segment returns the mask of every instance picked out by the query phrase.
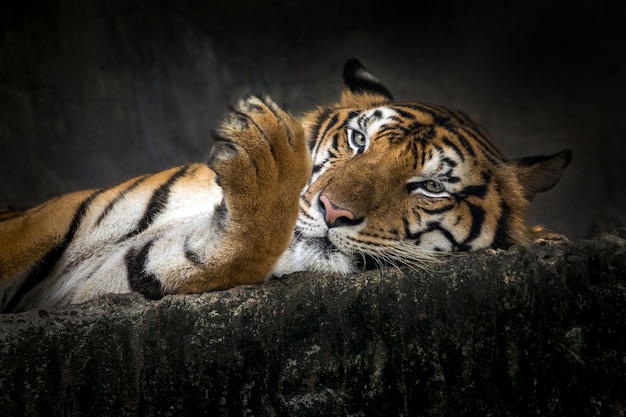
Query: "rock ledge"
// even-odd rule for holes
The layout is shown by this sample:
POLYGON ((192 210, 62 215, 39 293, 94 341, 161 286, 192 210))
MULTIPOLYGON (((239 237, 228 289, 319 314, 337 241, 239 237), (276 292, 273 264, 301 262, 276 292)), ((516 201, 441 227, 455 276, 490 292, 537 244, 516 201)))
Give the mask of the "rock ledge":
POLYGON ((524 248, 452 256, 429 272, 408 270, 372 271, 347 278, 300 273, 256 287, 245 287, 197 296, 170 296, 158 301, 148 301, 137 295, 112 296, 51 311, 35 311, 0 316, 0 416, 66 415, 131 416, 230 416, 410 415, 431 416, 623 416, 626 404, 626 228, 575 242, 552 240, 524 248))

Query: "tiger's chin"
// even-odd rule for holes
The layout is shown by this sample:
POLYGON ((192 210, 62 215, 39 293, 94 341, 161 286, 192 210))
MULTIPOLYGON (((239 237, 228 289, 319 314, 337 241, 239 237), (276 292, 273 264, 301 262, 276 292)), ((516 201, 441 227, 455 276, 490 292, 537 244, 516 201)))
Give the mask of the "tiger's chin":
POLYGON ((293 240, 290 246, 280 258, 272 274, 277 277, 287 274, 300 271, 309 271, 327 273, 348 274, 357 272, 363 269, 362 263, 353 256, 342 252, 326 237, 301 237, 293 240))

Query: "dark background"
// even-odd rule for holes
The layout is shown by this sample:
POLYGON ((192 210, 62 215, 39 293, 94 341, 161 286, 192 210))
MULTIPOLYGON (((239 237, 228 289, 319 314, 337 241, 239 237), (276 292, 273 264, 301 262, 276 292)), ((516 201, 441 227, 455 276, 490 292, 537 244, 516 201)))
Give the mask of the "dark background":
POLYGON ((339 93, 341 68, 346 59, 354 56, 386 83, 397 99, 424 101, 466 110, 490 130, 497 145, 510 157, 556 152, 568 147, 574 151, 574 160, 555 189, 535 199, 530 218, 574 239, 626 224, 626 158, 622 143, 626 137, 626 15, 617 2, 545 1, 454 2, 328 1, 193 1, 104 0, 32 1, 3 1, 0 7, 0 207, 28 207, 58 194, 84 188, 111 185, 141 173, 157 171, 178 164, 206 159, 211 146, 209 131, 215 127, 228 104, 249 93, 266 92, 297 114, 335 99, 339 93))

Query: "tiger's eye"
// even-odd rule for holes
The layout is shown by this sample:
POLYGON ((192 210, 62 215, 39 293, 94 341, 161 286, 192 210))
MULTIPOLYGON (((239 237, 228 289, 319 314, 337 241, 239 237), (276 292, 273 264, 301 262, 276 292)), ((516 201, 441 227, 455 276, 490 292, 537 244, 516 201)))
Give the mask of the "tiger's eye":
POLYGON ((425 187, 427 191, 434 193, 440 193, 444 191, 442 186, 438 182, 431 180, 429 180, 425 182, 425 187))
POLYGON ((354 132, 353 137, 353 141, 356 146, 362 147, 366 145, 368 143, 364 134, 360 132, 354 132))

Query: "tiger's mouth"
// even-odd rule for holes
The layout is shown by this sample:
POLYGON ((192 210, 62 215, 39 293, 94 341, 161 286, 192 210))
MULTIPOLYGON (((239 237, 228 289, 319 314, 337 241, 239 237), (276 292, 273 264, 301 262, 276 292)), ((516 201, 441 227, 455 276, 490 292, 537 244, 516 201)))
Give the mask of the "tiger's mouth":
POLYGON ((381 262, 376 260, 371 256, 365 253, 359 252, 349 252, 343 251, 334 244, 331 241, 328 237, 313 237, 309 238, 306 238, 307 246, 325 259, 330 262, 339 255, 339 256, 343 255, 352 259, 352 263, 357 271, 364 271, 378 268, 381 266, 381 262))
POLYGON ((348 256, 352 255, 345 253, 332 243, 328 237, 310 237, 305 239, 306 243, 309 248, 322 255, 328 260, 332 259, 333 254, 341 253, 348 256))

